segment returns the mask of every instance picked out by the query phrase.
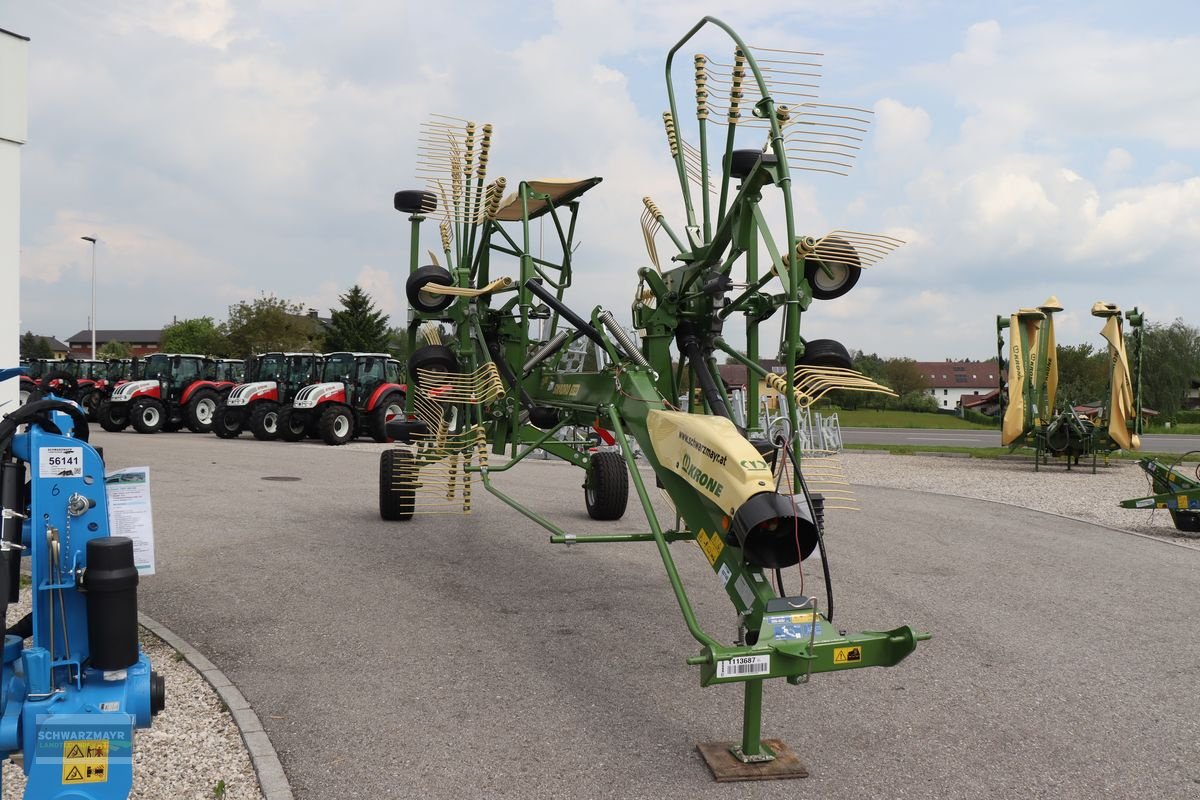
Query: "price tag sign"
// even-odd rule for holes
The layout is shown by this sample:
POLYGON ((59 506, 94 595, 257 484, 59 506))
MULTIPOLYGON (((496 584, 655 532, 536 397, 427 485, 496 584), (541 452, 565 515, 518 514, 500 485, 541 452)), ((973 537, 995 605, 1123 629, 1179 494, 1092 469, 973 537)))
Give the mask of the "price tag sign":
POLYGON ((83 477, 83 447, 44 447, 39 450, 39 478, 68 478, 83 477))

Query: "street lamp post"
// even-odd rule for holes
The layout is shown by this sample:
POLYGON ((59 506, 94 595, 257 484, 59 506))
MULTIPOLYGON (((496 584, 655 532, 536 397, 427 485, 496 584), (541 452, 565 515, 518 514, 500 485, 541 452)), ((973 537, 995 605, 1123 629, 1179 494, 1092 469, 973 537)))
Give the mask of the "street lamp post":
POLYGON ((96 303, 96 275, 95 264, 96 248, 97 238, 90 236, 84 236, 80 238, 91 243, 92 255, 91 305, 90 323, 91 331, 91 356, 92 360, 96 360, 97 355, 96 346, 96 327, 95 323, 96 303))

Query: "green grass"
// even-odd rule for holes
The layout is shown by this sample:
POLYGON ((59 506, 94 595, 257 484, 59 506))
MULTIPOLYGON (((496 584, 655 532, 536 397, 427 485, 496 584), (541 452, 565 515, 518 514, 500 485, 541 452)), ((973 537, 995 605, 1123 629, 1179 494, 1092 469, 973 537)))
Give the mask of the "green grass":
POLYGON ((1161 425, 1154 425, 1147 428, 1145 432, 1152 434, 1157 434, 1176 435, 1180 434, 1189 435, 1195 435, 1200 434, 1200 424, 1194 423, 1185 423, 1181 424, 1173 424, 1169 429, 1161 425))
MULTIPOLYGON (((962 453, 974 458, 994 459, 1010 455, 1033 457, 1034 451, 1029 448, 1021 448, 1012 453, 1005 447, 974 448, 953 446, 878 444, 847 444, 846 449, 851 451, 860 450, 871 450, 884 451, 897 455, 910 455, 930 453, 962 453)), ((1169 465, 1175 463, 1181 454, 1173 453, 1129 452, 1121 451, 1110 455, 1109 460, 1137 460, 1142 458, 1151 457, 1169 465)), ((1184 462, 1200 462, 1200 452, 1186 456, 1184 462)), ((1051 464, 1061 463, 1061 459, 1051 458, 1051 464)), ((1104 458, 1102 454, 1097 457, 1098 463, 1103 463, 1104 458)), ((1090 464, 1090 457, 1081 460, 1081 464, 1085 463, 1090 464)))
POLYGON ((841 427, 892 428, 950 429, 969 430, 998 430, 998 426, 990 426, 977 424, 946 414, 888 410, 863 409, 855 410, 821 409, 822 414, 833 412, 837 413, 841 427))

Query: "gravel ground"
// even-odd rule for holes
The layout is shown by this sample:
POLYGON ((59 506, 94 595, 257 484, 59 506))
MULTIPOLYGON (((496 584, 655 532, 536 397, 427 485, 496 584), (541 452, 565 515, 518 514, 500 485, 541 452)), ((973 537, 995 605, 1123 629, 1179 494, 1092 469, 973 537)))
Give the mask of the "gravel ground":
MULTIPOLYGON (((166 709, 154 719, 152 728, 137 731, 135 735, 133 800, 161 800, 165 798, 189 800, 262 800, 257 781, 236 725, 209 684, 170 647, 143 629, 140 640, 155 670, 164 676, 166 683, 166 709)), ((18 797, 24 791, 25 777, 20 767, 6 760, 3 766, 4 796, 18 797)), ((28 590, 24 589, 21 604, 10 607, 10 619, 18 619, 28 611, 28 590)))
MULTIPOLYGON (((845 453, 840 457, 851 484, 907 489, 1003 502, 1034 510, 1060 514, 1125 530, 1200 545, 1200 536, 1176 531, 1168 511, 1119 508, 1119 501, 1154 494, 1147 474, 1132 461, 1114 460, 1108 466, 1098 465, 1096 475, 1091 473, 1090 465, 1077 467, 1068 472, 1061 463, 1052 463, 1035 473, 1032 461, 894 455, 862 451, 845 453)), ((1196 465, 1184 465, 1185 474, 1191 475, 1196 465)))

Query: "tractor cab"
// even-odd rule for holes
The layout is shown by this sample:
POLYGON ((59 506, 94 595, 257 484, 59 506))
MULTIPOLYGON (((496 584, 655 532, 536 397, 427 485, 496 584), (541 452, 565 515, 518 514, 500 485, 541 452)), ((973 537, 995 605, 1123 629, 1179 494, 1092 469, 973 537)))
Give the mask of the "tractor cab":
POLYGON ((177 398, 193 383, 206 379, 206 375, 215 374, 215 368, 212 360, 199 355, 184 355, 155 353, 149 356, 143 363, 143 374, 139 383, 156 382, 160 384, 160 399, 177 398))
POLYGON ((241 383, 245 380, 245 362, 238 359, 217 359, 213 364, 208 379, 220 383, 229 383, 233 385, 241 383))

